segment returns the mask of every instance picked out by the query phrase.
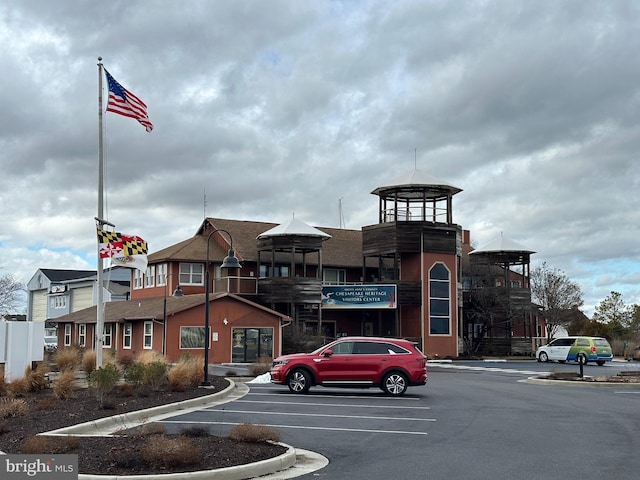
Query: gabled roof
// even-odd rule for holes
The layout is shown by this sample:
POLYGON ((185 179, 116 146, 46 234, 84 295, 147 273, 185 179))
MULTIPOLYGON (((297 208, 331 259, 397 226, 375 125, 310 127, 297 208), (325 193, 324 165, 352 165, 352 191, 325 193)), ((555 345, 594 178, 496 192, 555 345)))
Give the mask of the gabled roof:
POLYGON ((95 278, 97 274, 96 270, 75 270, 53 269, 38 269, 52 282, 63 282, 67 281, 80 279, 95 278))
MULTIPOLYGON (((278 226, 276 223, 210 218, 205 219, 194 237, 148 255, 149 264, 167 261, 204 262, 206 258, 207 248, 207 236, 202 233, 211 228, 228 231, 233 240, 233 247, 240 261, 257 262, 258 256, 257 237, 262 234, 278 226)), ((362 230, 352 230, 333 228, 315 227, 331 237, 323 245, 322 261, 324 266, 362 267, 362 230)), ((216 259, 220 261, 226 256, 231 245, 227 234, 214 235, 218 241, 210 241, 210 259, 216 259), (225 245, 220 245, 219 241, 225 245)), ((307 260, 309 264, 314 264, 315 259, 311 257, 307 260)))
MULTIPOLYGON (((105 312, 104 321, 108 323, 120 323, 137 320, 162 320, 164 316, 164 297, 155 297, 151 298, 144 298, 120 302, 105 302, 105 312)), ((167 297, 167 315, 173 315, 189 309, 204 305, 205 299, 205 294, 193 294, 180 297, 167 297)), ((258 304, 236 294, 223 292, 210 294, 209 302, 216 301, 223 298, 227 298, 247 304, 254 308, 259 309, 289 322, 290 317, 258 304)), ((57 323, 96 323, 97 319, 96 305, 76 312, 56 318, 57 323)))

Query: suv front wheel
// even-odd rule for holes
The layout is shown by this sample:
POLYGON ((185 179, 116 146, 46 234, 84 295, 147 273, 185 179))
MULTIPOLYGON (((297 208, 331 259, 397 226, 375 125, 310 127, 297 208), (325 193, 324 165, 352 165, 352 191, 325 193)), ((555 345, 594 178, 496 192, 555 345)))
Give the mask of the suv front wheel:
POLYGON ((287 384, 291 392, 296 393, 307 393, 311 385, 311 379, 310 375, 306 370, 298 368, 292 371, 288 378, 287 384))
POLYGON ((381 387, 384 392, 389 395, 394 396, 400 396, 404 394, 408 386, 406 377, 402 373, 398 372, 391 372, 386 375, 383 379, 381 387))

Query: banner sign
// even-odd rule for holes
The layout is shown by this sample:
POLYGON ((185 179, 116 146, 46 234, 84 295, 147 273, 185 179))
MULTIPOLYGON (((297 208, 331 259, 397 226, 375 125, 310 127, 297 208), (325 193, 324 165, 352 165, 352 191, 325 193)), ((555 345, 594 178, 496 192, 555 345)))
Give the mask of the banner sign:
POLYGON ((396 285, 341 285, 337 286, 322 286, 322 309, 381 309, 396 308, 396 285))

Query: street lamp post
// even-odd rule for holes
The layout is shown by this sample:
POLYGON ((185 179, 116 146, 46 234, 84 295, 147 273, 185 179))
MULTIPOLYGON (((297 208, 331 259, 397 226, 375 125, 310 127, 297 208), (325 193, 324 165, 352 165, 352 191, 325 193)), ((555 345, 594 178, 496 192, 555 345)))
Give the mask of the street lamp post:
POLYGON ((184 295, 179 284, 179 275, 174 273, 165 275, 164 293, 163 304, 163 334, 162 355, 165 356, 166 354, 167 320, 167 293, 168 277, 175 276, 178 280, 178 284, 172 295, 176 297, 180 297, 184 295))
POLYGON ((233 239, 231 235, 228 231, 221 229, 216 229, 209 233, 207 240, 207 244, 205 270, 205 331, 204 358, 204 374, 201 386, 210 386, 208 366, 210 338, 209 327, 209 295, 210 291, 209 268, 209 244, 212 235, 217 232, 224 232, 229 236, 230 242, 230 248, 227 255, 224 259, 221 265, 221 268, 242 268, 236 256, 233 247, 233 239))

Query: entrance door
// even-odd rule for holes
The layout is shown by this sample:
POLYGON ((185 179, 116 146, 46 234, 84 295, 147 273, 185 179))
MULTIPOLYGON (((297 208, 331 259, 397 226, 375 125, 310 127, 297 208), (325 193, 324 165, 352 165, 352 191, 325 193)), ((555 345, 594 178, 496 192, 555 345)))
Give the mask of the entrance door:
POLYGON ((232 362, 237 363, 256 363, 262 357, 273 357, 273 328, 234 328, 232 335, 232 362))

